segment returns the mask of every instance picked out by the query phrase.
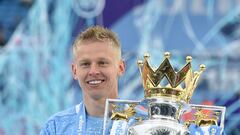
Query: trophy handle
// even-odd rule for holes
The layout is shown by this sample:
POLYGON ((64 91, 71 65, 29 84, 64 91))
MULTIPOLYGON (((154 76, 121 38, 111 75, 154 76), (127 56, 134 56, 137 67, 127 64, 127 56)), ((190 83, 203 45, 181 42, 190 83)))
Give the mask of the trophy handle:
POLYGON ((104 121, 103 126, 103 134, 106 134, 108 131, 108 127, 109 121, 125 121, 127 122, 129 118, 133 116, 136 112, 134 108, 136 105, 140 104, 141 101, 128 100, 112 99, 107 99, 105 105, 104 121), (125 110, 120 111, 118 112, 117 110, 120 104, 124 105, 127 104, 130 106, 125 110))
POLYGON ((196 110, 196 111, 195 115, 196 119, 191 121, 188 124, 192 123, 197 125, 201 127, 201 124, 215 125, 220 127, 221 129, 221 134, 223 133, 224 129, 224 123, 225 117, 226 107, 222 106, 203 105, 191 104, 189 104, 192 109, 192 110, 196 110), (205 110, 214 112, 212 118, 208 118, 208 115, 207 115, 203 113, 200 112, 203 110, 205 110))

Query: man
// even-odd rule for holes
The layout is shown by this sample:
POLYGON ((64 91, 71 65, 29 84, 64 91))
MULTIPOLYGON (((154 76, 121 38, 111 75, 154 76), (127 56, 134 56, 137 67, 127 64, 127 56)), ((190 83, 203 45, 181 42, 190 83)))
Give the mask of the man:
POLYGON ((74 107, 64 111, 58 113, 51 117, 43 128, 40 134, 47 135, 59 134, 74 135, 78 134, 81 135, 98 135, 102 134, 103 126, 103 118, 105 106, 105 102, 107 98, 112 98, 110 99, 118 98, 118 78, 123 74, 125 70, 125 66, 124 62, 121 57, 121 48, 118 39, 115 34, 111 31, 102 27, 98 26, 94 26, 87 29, 78 36, 73 45, 73 59, 72 68, 73 78, 77 80, 82 90, 83 100, 81 103, 74 107))

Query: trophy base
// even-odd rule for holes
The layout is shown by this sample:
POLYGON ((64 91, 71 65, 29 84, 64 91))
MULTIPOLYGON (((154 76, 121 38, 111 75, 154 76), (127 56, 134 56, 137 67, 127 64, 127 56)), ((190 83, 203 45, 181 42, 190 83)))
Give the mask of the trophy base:
POLYGON ((144 121, 138 123, 135 125, 131 126, 128 130, 128 135, 189 135, 189 131, 181 124, 177 123, 178 122, 174 120, 158 119, 152 119, 144 121))

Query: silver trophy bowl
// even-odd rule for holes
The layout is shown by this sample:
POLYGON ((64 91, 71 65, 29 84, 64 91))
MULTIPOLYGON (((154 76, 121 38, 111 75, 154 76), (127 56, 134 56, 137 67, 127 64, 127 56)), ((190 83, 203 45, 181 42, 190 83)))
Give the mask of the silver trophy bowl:
POLYGON ((189 133, 186 126, 185 125, 181 123, 180 119, 183 113, 189 110, 189 106, 183 102, 177 101, 175 101, 169 98, 163 98, 159 99, 149 99, 143 102, 147 102, 148 108, 148 119, 138 122, 135 124, 129 127, 128 131, 128 135, 143 135, 141 134, 148 135, 185 135, 189 134, 189 133))

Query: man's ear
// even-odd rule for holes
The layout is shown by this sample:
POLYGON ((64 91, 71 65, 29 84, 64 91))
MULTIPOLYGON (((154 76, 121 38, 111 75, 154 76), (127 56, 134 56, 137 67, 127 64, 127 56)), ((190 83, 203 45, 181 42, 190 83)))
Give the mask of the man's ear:
POLYGON ((76 64, 72 63, 71 65, 72 73, 74 79, 77 80, 77 69, 76 64))
POLYGON ((118 75, 120 76, 124 74, 125 72, 125 66, 126 68, 125 61, 124 60, 120 60, 119 65, 119 71, 118 75))

